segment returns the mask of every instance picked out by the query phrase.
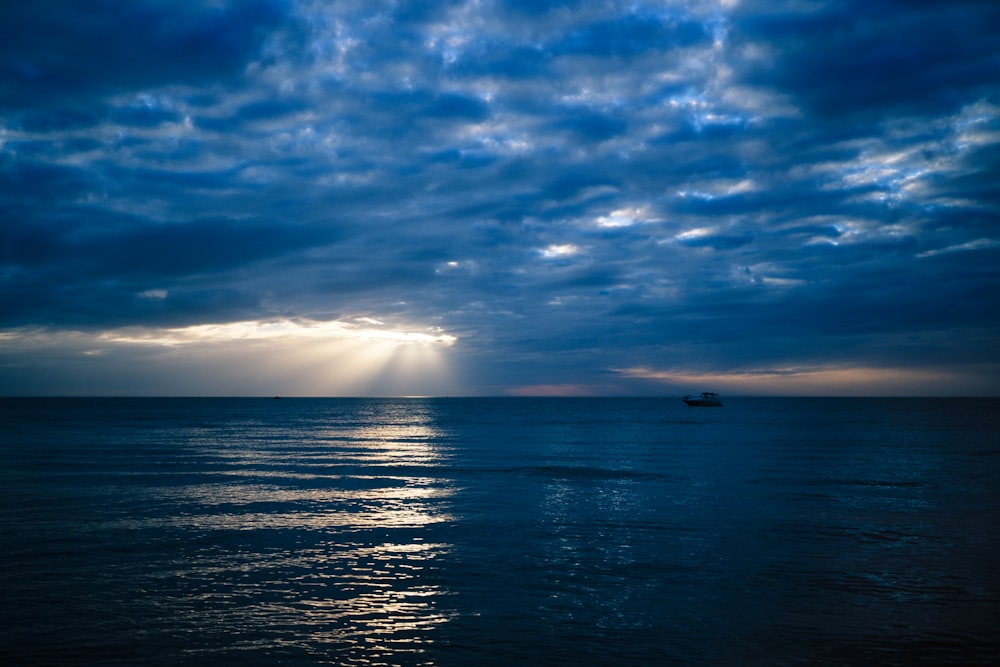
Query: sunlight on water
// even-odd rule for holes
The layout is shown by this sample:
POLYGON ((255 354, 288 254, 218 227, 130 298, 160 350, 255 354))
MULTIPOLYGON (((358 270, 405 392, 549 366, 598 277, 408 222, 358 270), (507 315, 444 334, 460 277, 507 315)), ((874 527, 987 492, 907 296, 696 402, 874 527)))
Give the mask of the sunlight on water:
MULTIPOLYGON (((155 487, 148 501, 181 508, 175 513, 120 522, 123 529, 143 531, 174 530, 203 546, 196 556, 174 564, 171 576, 198 592, 177 599, 178 610, 202 626, 237 628, 227 640, 235 648, 253 649, 262 636, 289 653, 335 651, 343 664, 377 664, 382 659, 413 663, 430 640, 430 631, 451 618, 441 585, 426 578, 437 570, 440 558, 451 550, 450 544, 428 539, 434 525, 455 521, 447 506, 456 486, 438 473, 448 454, 439 443, 443 435, 419 414, 387 415, 362 424, 338 423, 302 434, 254 427, 220 442, 210 431, 193 443, 190 454, 221 462, 207 482, 155 487)), ((194 646, 186 651, 195 659, 208 658, 215 648, 194 646)))

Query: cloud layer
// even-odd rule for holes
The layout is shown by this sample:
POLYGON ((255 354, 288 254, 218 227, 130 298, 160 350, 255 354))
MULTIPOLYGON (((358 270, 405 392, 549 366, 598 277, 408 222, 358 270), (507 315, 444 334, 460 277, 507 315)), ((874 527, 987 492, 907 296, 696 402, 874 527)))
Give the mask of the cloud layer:
MULTIPOLYGON (((154 339, 166 330, 241 322, 326 322, 349 328, 377 321, 383 331, 455 336, 448 378, 423 391, 416 376, 408 383, 300 380, 276 371, 287 353, 278 345, 253 390, 297 393, 653 393, 703 387, 773 393, 995 393, 1000 390, 1000 85, 1000 6, 991 2, 570 2, 344 2, 259 0, 204 3, 96 0, 89 2, 14 3, 0 11, 0 371, 4 393, 162 393, 147 378, 164 367, 164 349, 117 340, 107 332, 138 328, 154 339)), ((179 370, 172 393, 240 393, 249 372, 231 354, 209 383, 188 388, 179 370)), ((209 349, 169 353, 171 368, 194 369, 209 349)))

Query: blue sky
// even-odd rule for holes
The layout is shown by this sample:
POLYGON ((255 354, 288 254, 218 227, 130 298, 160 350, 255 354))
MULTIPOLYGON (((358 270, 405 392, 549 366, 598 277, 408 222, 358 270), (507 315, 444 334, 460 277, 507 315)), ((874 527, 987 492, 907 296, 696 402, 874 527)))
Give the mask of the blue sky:
POLYGON ((673 2, 303 1, 50 0, 3 4, 0 28, 0 394, 389 395, 666 394, 709 389, 734 394, 999 394, 1000 386, 1000 4, 991 1, 693 0, 673 2))

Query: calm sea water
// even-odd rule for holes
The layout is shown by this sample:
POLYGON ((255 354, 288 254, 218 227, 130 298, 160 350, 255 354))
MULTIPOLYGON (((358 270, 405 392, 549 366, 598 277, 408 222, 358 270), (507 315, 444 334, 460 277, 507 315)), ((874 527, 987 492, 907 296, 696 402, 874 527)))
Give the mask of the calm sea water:
POLYGON ((721 409, 688 409, 676 399, 0 399, 0 664, 251 665, 883 665, 1000 664, 1000 400, 732 399, 721 409))

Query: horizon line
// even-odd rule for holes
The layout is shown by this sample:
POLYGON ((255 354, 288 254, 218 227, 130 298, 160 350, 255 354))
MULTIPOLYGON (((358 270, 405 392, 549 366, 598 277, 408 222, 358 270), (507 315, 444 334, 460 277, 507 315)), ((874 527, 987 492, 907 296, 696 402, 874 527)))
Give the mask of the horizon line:
MULTIPOLYGON (((168 395, 146 394, 44 394, 28 395, 0 394, 0 399, 153 399, 255 399, 264 400, 287 399, 349 399, 372 400, 376 399, 399 400, 456 399, 608 399, 622 400, 643 399, 679 399, 689 394, 601 394, 585 395, 517 394, 394 395, 279 395, 241 394, 172 394, 168 395)), ((723 398, 786 399, 790 398, 843 399, 1000 399, 1000 395, 988 394, 749 394, 728 394, 723 398)))

